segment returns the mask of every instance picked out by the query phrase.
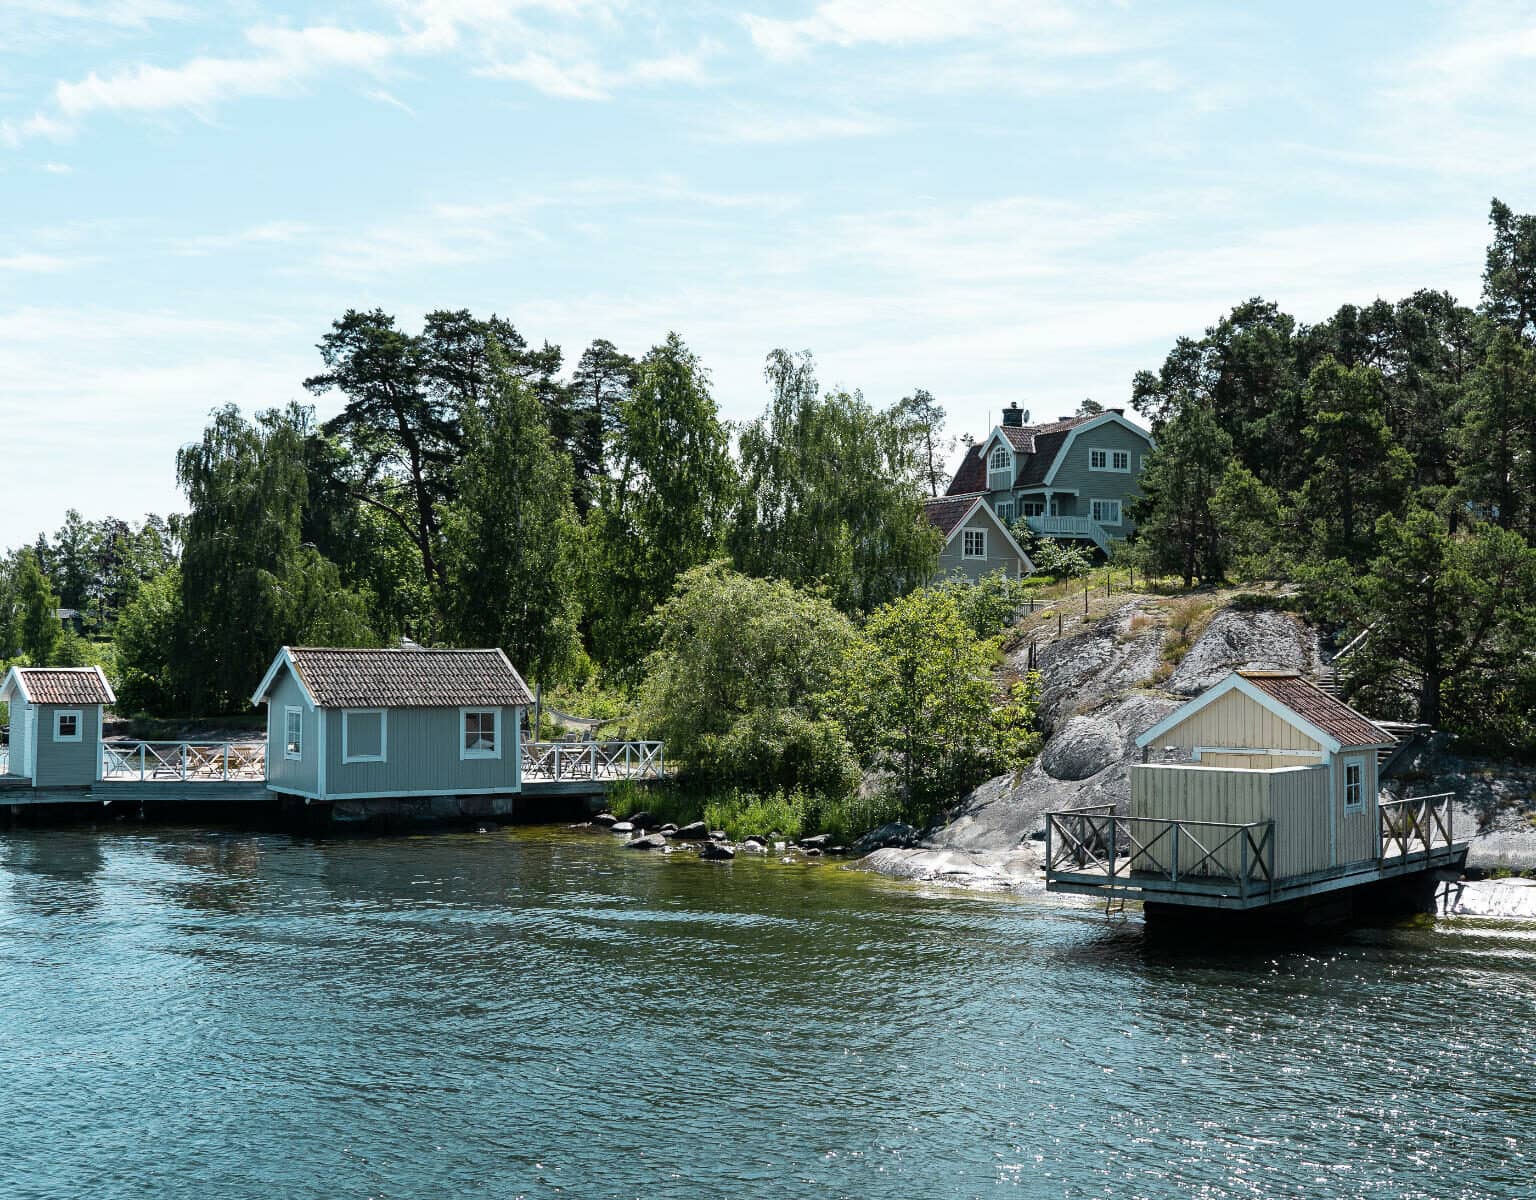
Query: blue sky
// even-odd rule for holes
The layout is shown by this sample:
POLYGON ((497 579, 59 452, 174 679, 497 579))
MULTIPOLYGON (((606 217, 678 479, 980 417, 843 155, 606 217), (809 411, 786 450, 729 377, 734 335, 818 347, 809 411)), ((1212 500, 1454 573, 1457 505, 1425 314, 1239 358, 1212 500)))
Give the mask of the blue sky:
POLYGON ((1476 301, 1490 196, 1536 210, 1536 8, 1528 4, 1058 2, 1054 0, 798 0, 792 3, 636 3, 569 0, 345 0, 319 5, 167 0, 0 0, 0 457, 9 485, 0 508, 0 547, 57 527, 66 508, 132 518, 177 507, 173 455, 224 401, 253 409, 301 397, 319 336, 346 307, 384 307, 410 325, 436 306, 507 315, 531 341, 554 340, 573 358, 596 336, 639 354, 674 328, 703 356, 725 415, 744 420, 763 406, 762 357, 774 345, 815 351, 824 383, 859 388, 880 405, 925 386, 949 408, 953 431, 978 431, 1011 399, 1050 419, 1087 397, 1124 403, 1133 371, 1156 366, 1179 333, 1197 333, 1238 300, 1262 293, 1304 320, 1427 285, 1476 301))

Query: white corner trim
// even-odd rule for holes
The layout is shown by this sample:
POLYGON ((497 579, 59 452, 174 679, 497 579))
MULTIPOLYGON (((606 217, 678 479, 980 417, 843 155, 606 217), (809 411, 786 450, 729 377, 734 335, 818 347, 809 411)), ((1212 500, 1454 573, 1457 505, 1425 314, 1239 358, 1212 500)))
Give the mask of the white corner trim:
POLYGON ((0 681, 0 700, 7 700, 13 692, 20 695, 23 703, 30 704, 31 700, 26 690, 24 680, 19 668, 12 666, 7 672, 3 681, 0 681))
POLYGON ((1091 432, 1108 424, 1119 424, 1148 443, 1149 447, 1155 445, 1148 433, 1118 413, 1106 412, 1092 420, 1072 428, 1057 454, 1041 486, 1048 486, 1053 483, 1061 465, 1067 458, 1079 435, 1091 432))
POLYGON ((343 764, 360 763, 387 763, 387 736, 388 710, 384 708, 356 708, 341 710, 342 736, 342 760, 343 764), (377 715, 379 719, 379 752, 375 754, 359 755, 351 753, 350 742, 350 718, 358 715, 377 715))
POLYGON ((111 704, 115 704, 117 699, 113 690, 103 670, 99 665, 93 668, 97 675, 107 699, 106 703, 111 704))

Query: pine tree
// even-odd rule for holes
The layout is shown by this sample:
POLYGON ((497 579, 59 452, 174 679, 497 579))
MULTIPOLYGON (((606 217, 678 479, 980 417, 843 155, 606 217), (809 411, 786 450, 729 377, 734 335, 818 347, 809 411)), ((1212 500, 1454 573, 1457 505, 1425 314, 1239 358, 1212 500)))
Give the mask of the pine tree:
POLYGON ((29 547, 21 551, 18 559, 14 589, 18 613, 19 649, 33 665, 44 666, 54 663, 62 636, 60 621, 57 612, 60 602, 40 568, 36 555, 29 547))

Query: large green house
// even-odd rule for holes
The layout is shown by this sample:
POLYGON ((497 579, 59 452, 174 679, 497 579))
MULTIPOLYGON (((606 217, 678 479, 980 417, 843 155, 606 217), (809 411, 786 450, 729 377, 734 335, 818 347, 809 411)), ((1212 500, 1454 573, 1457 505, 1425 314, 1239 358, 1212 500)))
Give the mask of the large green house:
POLYGON ((1014 403, 1004 410, 1002 423, 968 450, 948 490, 948 497, 983 496, 1005 526, 1022 517, 1034 533, 1058 539, 1088 541, 1106 552, 1111 541, 1131 534, 1135 526, 1126 508, 1138 493, 1141 471, 1154 446, 1150 435, 1116 409, 1034 425, 1024 424, 1025 413, 1014 403))

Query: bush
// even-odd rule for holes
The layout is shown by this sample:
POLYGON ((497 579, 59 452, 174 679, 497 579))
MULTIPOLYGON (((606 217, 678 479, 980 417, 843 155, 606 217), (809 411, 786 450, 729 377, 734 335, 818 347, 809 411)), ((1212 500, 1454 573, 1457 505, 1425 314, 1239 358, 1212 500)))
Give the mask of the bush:
POLYGON ((1086 547, 1058 542, 1051 538, 1040 538, 1030 557, 1037 569, 1062 580, 1080 577, 1088 572, 1092 565, 1092 553, 1086 547))
POLYGON ((695 763, 702 777, 715 782, 735 781, 751 790, 763 792, 803 790, 828 797, 848 796, 859 784, 860 772, 856 756, 840 725, 827 718, 812 719, 788 710, 757 710, 739 718, 724 736, 705 738, 695 763))
POLYGON ((811 806, 811 800, 801 791, 779 792, 762 795, 737 789, 707 799, 703 807, 704 819, 709 828, 723 830, 731 840, 738 841, 752 834, 763 838, 775 833, 791 839, 803 836, 811 806))

